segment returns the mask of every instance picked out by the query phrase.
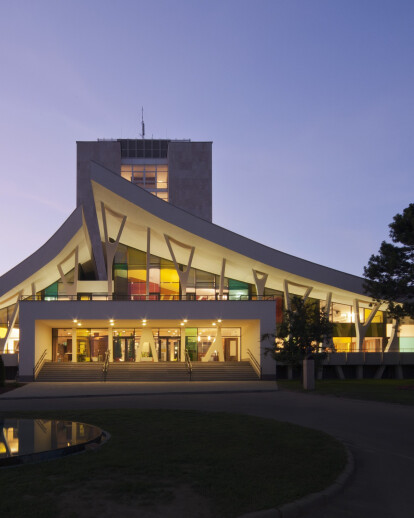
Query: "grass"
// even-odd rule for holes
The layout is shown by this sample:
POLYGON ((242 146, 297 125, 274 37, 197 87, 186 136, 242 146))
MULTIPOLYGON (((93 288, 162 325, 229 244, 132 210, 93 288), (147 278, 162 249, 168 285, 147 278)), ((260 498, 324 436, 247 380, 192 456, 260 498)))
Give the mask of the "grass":
MULTIPOLYGON (((414 380, 404 379, 405 380, 387 379, 365 379, 361 380, 351 379, 346 380, 324 380, 316 381, 315 393, 331 395, 335 396, 368 400, 409 405, 414 405, 414 380)), ((302 391, 302 385, 300 380, 278 380, 278 385, 280 389, 302 391)))
POLYGON ((346 462, 345 450, 339 442, 324 433, 285 423, 254 417, 220 413, 203 413, 188 411, 131 410, 110 410, 106 411, 79 411, 42 414, 35 417, 60 418, 86 422, 99 426, 111 434, 111 440, 94 451, 42 463, 0 470, 0 484, 2 496, 0 500, 0 516, 31 517, 111 516, 121 513, 130 516, 142 516, 131 512, 157 510, 157 504, 165 510, 158 516, 190 516, 192 512, 181 510, 174 514, 176 498, 184 489, 193 505, 204 507, 207 513, 199 515, 231 518, 250 511, 271 508, 320 490, 331 484, 343 469, 346 462), (94 507, 96 501, 106 504, 107 514, 94 507))

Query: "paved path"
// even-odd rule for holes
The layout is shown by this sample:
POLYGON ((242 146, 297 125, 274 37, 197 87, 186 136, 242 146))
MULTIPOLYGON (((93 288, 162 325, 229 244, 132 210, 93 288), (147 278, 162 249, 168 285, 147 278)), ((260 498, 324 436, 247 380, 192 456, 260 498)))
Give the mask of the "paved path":
POLYGON ((107 383, 88 384, 87 388, 78 384, 31 384, 0 397, 0 411, 102 408, 161 408, 194 409, 243 413, 291 422, 325 431, 343 440, 350 448, 356 459, 356 472, 350 484, 324 508, 309 514, 305 518, 414 518, 414 407, 281 391, 275 391, 273 383, 254 382, 238 383, 186 383, 129 384, 107 383))

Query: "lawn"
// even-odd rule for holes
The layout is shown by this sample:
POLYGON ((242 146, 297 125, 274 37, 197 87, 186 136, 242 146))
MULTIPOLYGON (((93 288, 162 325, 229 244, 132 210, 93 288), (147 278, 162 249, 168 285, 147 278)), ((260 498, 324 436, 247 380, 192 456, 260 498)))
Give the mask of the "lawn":
POLYGON ((95 450, 47 462, 0 470, 0 516, 54 518, 85 517, 98 516, 102 518, 114 516, 167 517, 179 516, 229 518, 255 510, 271 508, 320 490, 331 484, 344 468, 347 456, 342 445, 327 434, 286 423, 242 415, 186 411, 134 410, 109 410, 105 411, 80 411, 40 414, 35 417, 60 418, 86 422, 99 426, 111 434, 110 440, 95 450))
MULTIPOLYGON (((367 379, 361 380, 350 379, 346 380, 324 380, 316 381, 315 393, 324 394, 340 397, 344 397, 377 401, 410 405, 414 405, 414 380, 404 379, 405 380, 387 379, 367 379)), ((283 390, 288 390, 303 391, 300 380, 278 380, 278 387, 283 390)))

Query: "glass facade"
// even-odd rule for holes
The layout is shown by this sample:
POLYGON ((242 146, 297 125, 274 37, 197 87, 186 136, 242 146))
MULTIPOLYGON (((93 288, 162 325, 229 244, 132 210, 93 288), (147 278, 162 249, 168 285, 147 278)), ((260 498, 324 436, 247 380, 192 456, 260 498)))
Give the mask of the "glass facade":
POLYGON ((154 195, 168 202, 168 164, 125 164, 124 162, 121 166, 121 176, 125 179, 145 189, 154 195))
MULTIPOLYGON (((185 329, 185 345, 181 339, 181 328, 164 327, 166 328, 151 328, 157 357, 159 362, 181 362, 182 353, 182 346, 187 350, 192 361, 201 361, 217 338, 217 327, 189 327, 185 329)), ((153 361, 153 356, 149 342, 141 342, 143 328, 113 328, 113 362, 153 361), (138 359, 138 351, 141 344, 140 356, 138 359)), ((105 353, 108 349, 108 329, 101 329, 77 328, 76 333, 77 362, 83 362, 104 361, 105 353)), ((72 328, 53 328, 52 333, 52 359, 56 362, 71 362, 73 353, 72 328)), ((241 327, 222 327, 221 332, 221 338, 225 361, 240 361, 241 327)), ((208 361, 219 361, 218 351, 214 349, 208 361)))
MULTIPOLYGON (((108 349, 108 329, 100 329, 80 328, 76 330, 77 342, 76 346, 77 354, 76 361, 81 362, 103 361, 105 353, 108 349)), ((54 328, 52 331, 52 360, 58 362, 69 362, 73 361, 73 354, 74 350, 72 336, 72 329, 68 328, 54 328)))
MULTIPOLYGON (((146 263, 146 253, 120 243, 116 253, 113 266, 114 296, 121 299, 146 300, 146 282, 147 278, 146 263)), ((149 267, 149 300, 176 300, 180 298, 182 292, 178 273, 172 261, 151 255, 149 267)), ((185 296, 190 300, 218 300, 220 291, 220 276, 206 271, 190 268, 185 296)), ((257 298, 255 285, 246 283, 225 277, 223 285, 223 300, 248 300, 257 298)), ((266 288, 264 296, 277 297, 278 314, 281 319, 283 303, 283 297, 282 292, 266 288)), ((180 269, 184 270, 186 266, 180 264, 180 269)))

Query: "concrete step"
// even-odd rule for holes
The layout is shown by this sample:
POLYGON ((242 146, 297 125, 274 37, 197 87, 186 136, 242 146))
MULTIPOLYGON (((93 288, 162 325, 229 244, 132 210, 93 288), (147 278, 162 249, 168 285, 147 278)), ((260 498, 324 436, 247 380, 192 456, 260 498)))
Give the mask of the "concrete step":
MULTIPOLYGON (((141 381, 145 382, 158 381, 189 381, 189 374, 185 363, 177 362, 145 362, 131 363, 116 362, 110 363, 106 377, 106 381, 141 381)), ((37 376, 37 382, 76 382, 99 381, 104 380, 103 363, 99 362, 77 363, 60 363, 46 362, 37 376)), ((231 362, 225 363, 211 362, 207 363, 193 362, 192 380, 197 381, 246 381, 259 379, 249 362, 231 362)))

